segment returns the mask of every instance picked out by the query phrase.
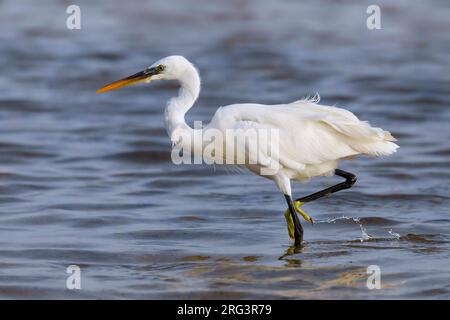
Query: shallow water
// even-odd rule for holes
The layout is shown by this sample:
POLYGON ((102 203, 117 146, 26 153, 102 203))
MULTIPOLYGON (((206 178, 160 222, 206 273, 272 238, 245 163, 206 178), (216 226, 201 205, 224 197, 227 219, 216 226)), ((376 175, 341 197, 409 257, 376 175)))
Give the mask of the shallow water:
MULTIPOLYGON (((444 1, 395 1, 378 1, 382 9, 382 30, 368 31, 365 25, 367 3, 352 0, 339 5, 331 1, 309 1, 300 5, 293 1, 213 1, 135 1, 124 6, 117 2, 78 1, 82 11, 82 30, 66 30, 66 1, 0 1, 0 199, 0 298, 372 298, 450 298, 450 214, 449 203, 450 153, 449 138, 450 70, 449 5, 444 1), (384 159, 360 158, 341 166, 359 175, 355 187, 304 207, 318 222, 313 226, 305 224, 305 247, 295 252, 287 235, 284 217, 285 201, 270 181, 248 174, 232 174, 220 167, 175 165, 170 160, 170 143, 164 131, 162 113, 166 100, 177 92, 173 84, 145 85, 99 96, 94 91, 108 82, 142 69, 160 57, 171 54, 184 54, 198 66, 203 80, 203 92, 187 120, 208 120, 218 106, 238 102, 283 103, 320 92, 324 104, 344 106, 362 118, 391 131, 399 140, 399 153, 384 159), (82 290, 66 290, 66 268, 73 263, 82 269, 82 290), (368 265, 380 266, 382 290, 368 290, 366 285, 368 265)), ((339 179, 322 177, 307 184, 296 184, 293 191, 299 197, 335 183, 339 179)))

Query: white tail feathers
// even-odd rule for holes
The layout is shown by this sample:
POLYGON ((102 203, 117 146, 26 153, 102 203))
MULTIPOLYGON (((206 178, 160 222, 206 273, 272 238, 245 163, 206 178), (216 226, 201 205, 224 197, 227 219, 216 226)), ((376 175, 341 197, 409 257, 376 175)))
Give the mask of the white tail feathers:
POLYGON ((398 145, 390 141, 386 140, 381 140, 383 141, 379 141, 367 144, 360 144, 353 146, 352 147, 356 150, 364 154, 374 156, 380 156, 389 155, 395 152, 399 147, 398 145))
POLYGON ((395 152, 400 147, 392 141, 396 141, 396 139, 392 136, 390 132, 383 130, 379 128, 372 128, 366 123, 368 127, 372 130, 373 134, 369 136, 366 142, 360 140, 354 139, 352 140, 356 140, 356 143, 351 143, 351 147, 359 152, 367 155, 376 156, 382 156, 391 154, 395 152))
POLYGON ((390 132, 386 131, 384 131, 384 140, 389 141, 397 141, 397 139, 392 136, 390 132))
POLYGON ((330 118, 324 119, 322 121, 346 137, 346 141, 351 148, 360 153, 368 155, 377 156, 388 155, 393 153, 400 147, 396 144, 392 142, 397 140, 392 136, 390 132, 382 130, 381 128, 377 128, 371 127, 369 123, 365 121, 342 121, 343 119, 337 119, 330 118))

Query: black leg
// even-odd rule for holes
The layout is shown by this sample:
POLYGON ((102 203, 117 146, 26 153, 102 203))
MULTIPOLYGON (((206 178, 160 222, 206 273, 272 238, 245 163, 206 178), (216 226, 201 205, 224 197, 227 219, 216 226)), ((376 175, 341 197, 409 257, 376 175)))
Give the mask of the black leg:
POLYGON ((292 219, 294 222, 294 228, 295 246, 300 246, 303 240, 303 229, 299 219, 296 213, 296 211, 292 201, 291 197, 287 195, 285 195, 286 200, 288 204, 289 209, 292 219))
POLYGON ((298 199, 295 201, 300 201, 303 203, 310 202, 318 199, 341 190, 347 189, 351 188, 354 184, 356 182, 357 178, 354 174, 344 171, 345 170, 336 169, 335 174, 339 176, 344 177, 346 180, 343 182, 330 187, 307 196, 298 199))

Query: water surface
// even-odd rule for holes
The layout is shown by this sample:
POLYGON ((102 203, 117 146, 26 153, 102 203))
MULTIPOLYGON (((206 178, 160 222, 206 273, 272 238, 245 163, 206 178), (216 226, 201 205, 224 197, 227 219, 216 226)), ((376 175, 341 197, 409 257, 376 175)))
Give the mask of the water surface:
MULTIPOLYGON (((137 1, 125 4, 118 1, 78 1, 82 11, 82 30, 66 30, 66 1, 0 1, 0 191, 0 299, 74 298, 318 298, 371 299, 450 298, 450 213, 449 204, 450 153, 449 138, 450 69, 449 8, 445 1, 382 1, 382 30, 369 31, 365 25, 367 4, 363 1, 307 1, 300 5, 295 1, 137 1), (391 131, 399 139, 399 153, 383 159, 360 158, 341 166, 359 176, 355 187, 304 207, 318 222, 313 226, 305 224, 305 247, 295 252, 287 235, 284 217, 285 201, 272 182, 249 174, 234 174, 219 167, 175 165, 170 161, 170 142, 163 127, 164 102, 177 92, 174 84, 145 85, 99 96, 94 91, 112 80, 136 72, 169 54, 184 54, 198 66, 204 82, 200 99, 186 118, 207 121, 219 106, 237 102, 286 103, 319 92, 324 104, 346 107, 363 119, 391 131), (66 290, 66 268, 73 263, 82 269, 82 290, 66 290), (378 265, 382 273, 382 290, 367 290, 367 266, 378 265)), ((299 197, 338 182, 338 178, 321 178, 306 184, 295 184, 293 193, 299 197)))

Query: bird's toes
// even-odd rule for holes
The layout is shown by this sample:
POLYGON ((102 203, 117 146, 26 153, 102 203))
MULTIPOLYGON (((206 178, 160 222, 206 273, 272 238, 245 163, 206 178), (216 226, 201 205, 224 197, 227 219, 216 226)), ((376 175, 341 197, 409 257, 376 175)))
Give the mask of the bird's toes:
POLYGON ((314 220, 303 210, 301 206, 304 204, 300 201, 296 201, 295 204, 294 204, 297 211, 304 219, 312 224, 314 224, 314 220))

